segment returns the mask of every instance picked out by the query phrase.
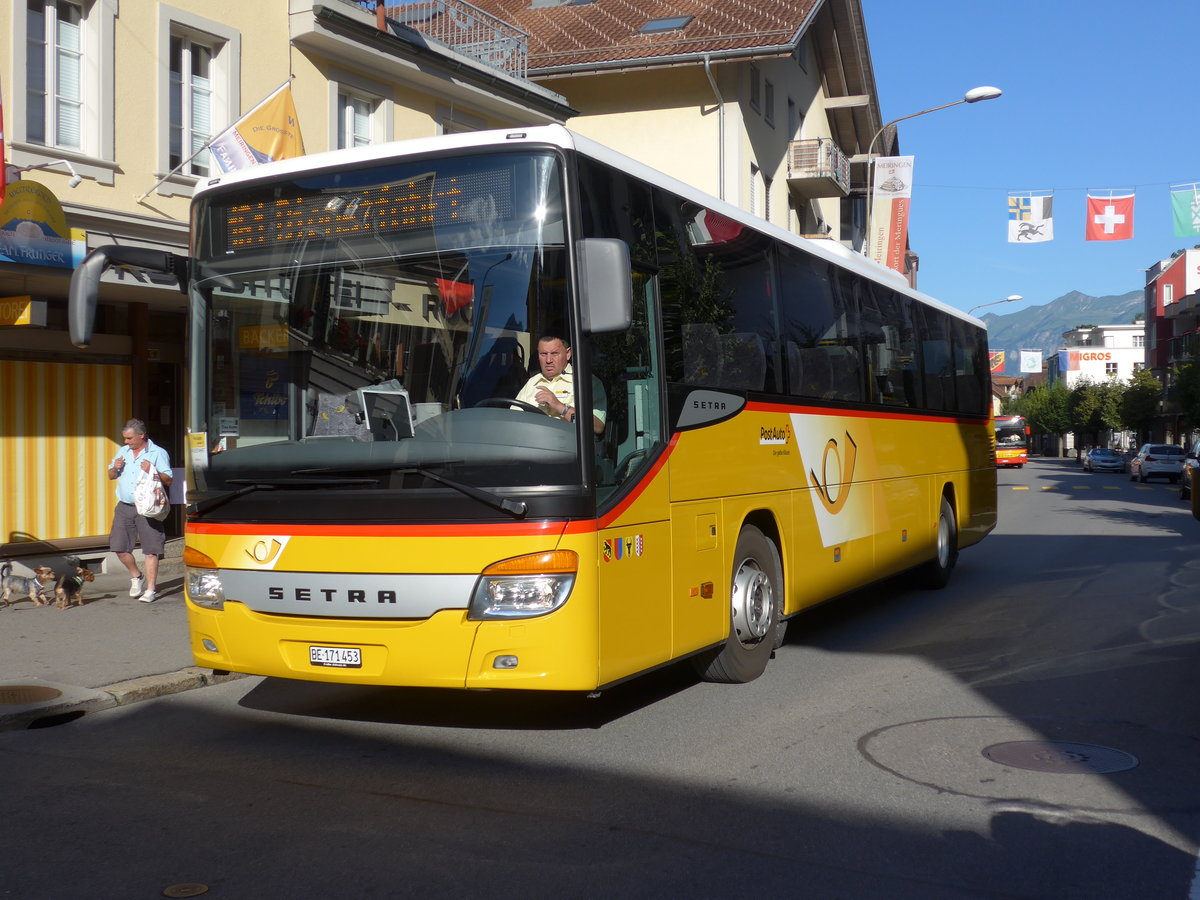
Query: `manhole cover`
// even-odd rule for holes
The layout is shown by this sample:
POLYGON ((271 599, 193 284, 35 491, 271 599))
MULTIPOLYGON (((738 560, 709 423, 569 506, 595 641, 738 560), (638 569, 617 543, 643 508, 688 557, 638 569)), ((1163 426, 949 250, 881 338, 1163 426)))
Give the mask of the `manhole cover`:
POLYGON ((1061 741, 1017 741, 994 744, 981 751, 986 758, 999 764, 1032 771, 1061 774, 1106 774, 1128 770, 1138 765, 1138 760, 1130 754, 1116 749, 1091 744, 1061 741))
POLYGON ((30 685, 0 685, 0 706, 11 705, 15 706, 50 701, 62 696, 62 692, 56 689, 44 686, 30 685))

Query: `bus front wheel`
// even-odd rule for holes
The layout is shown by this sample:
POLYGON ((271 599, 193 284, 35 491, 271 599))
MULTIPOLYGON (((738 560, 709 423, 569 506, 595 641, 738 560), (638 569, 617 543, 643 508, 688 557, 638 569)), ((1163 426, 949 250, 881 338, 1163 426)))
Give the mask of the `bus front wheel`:
POLYGON ((705 681, 726 683, 746 683, 762 674, 778 642, 783 595, 782 566, 777 548, 756 526, 745 525, 739 535, 734 554, 730 593, 731 615, 730 630, 723 647, 697 659, 697 671, 705 681))
POLYGON ((940 503, 939 514, 936 529, 936 556, 926 564, 924 573, 926 586, 933 589, 945 588, 949 581, 958 556, 957 537, 957 526, 953 508, 947 498, 943 496, 940 503))

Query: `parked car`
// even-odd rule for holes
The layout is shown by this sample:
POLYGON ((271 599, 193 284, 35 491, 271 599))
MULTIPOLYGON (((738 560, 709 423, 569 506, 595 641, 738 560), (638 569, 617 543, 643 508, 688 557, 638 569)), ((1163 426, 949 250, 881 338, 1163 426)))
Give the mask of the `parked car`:
POLYGON ((1090 449, 1086 455, 1083 462, 1084 471, 1097 472, 1123 472, 1125 468, 1125 459, 1120 453, 1110 448, 1097 448, 1090 449))
POLYGON ((1181 469, 1180 482, 1180 497, 1184 500, 1189 500, 1197 477, 1197 473, 1200 468, 1200 441, 1197 441, 1187 452, 1181 469))
POLYGON ((1185 456, 1184 448, 1174 445, 1148 443, 1143 445, 1129 463, 1130 479, 1145 483, 1148 478, 1157 477, 1165 478, 1172 483, 1176 483, 1180 480, 1183 460, 1185 456))

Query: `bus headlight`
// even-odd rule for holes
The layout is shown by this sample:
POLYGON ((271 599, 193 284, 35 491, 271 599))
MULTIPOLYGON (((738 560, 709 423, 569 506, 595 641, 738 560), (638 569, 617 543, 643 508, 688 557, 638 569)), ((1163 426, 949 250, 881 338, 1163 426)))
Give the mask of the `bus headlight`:
POLYGON ((495 563, 484 570, 476 586, 471 602, 468 618, 474 620, 515 618, 541 616, 560 608, 567 600, 573 587, 578 568, 578 555, 574 551, 560 550, 518 557, 495 563))
POLYGON ((225 597, 219 571, 214 569, 202 569, 186 568, 187 597, 196 605, 206 608, 218 610, 222 609, 225 601, 225 597))
POLYGON ((201 607, 218 610, 223 608, 225 598, 216 561, 209 556, 191 547, 185 546, 183 557, 185 567, 186 594, 193 603, 201 607))

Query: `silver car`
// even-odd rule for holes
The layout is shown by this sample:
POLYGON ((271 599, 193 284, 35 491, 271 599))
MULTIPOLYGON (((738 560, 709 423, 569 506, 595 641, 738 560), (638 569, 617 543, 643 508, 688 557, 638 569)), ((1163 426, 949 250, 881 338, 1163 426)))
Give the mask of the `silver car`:
POLYGON ((1164 444, 1144 444, 1129 463, 1130 479, 1145 483, 1149 478, 1156 477, 1166 478, 1170 483, 1177 483, 1180 479, 1185 452, 1183 447, 1164 444))
POLYGON ((1086 471, 1097 472, 1123 472, 1125 467, 1125 459, 1121 454, 1111 448, 1093 448, 1084 456, 1083 467, 1086 471))

